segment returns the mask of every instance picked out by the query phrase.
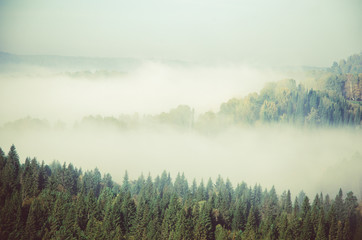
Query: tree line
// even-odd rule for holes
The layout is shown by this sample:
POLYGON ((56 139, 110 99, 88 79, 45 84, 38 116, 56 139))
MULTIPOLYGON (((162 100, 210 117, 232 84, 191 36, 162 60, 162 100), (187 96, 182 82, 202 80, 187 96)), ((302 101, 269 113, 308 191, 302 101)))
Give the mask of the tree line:
POLYGON ((342 240, 362 239, 362 224, 361 207, 353 193, 343 194, 342 189, 333 199, 329 195, 317 194, 313 201, 301 191, 293 202, 289 189, 278 196, 274 187, 263 190, 260 185, 250 186, 243 182, 233 187, 230 181, 219 176, 214 183, 210 178, 205 184, 203 180, 198 184, 194 180, 190 186, 184 174, 178 174, 173 182, 169 173, 165 171, 154 179, 142 175, 133 181, 129 180, 127 171, 121 184, 114 182, 109 174, 101 175, 98 169, 84 172, 70 164, 55 162, 49 165, 39 162, 35 159, 26 158, 25 162, 21 164, 15 147, 12 145, 7 156, 0 148, 0 239, 206 239, 228 240, 235 239, 317 239, 342 240))
MULTIPOLYGON (((195 111, 190 106, 180 105, 168 111, 153 115, 140 115, 136 113, 132 115, 123 114, 117 117, 109 116, 86 116, 79 122, 75 124, 74 128, 99 127, 114 130, 126 130, 145 127, 155 127, 155 125, 168 125, 184 129, 190 129, 202 132, 210 132, 226 128, 230 126, 272 124, 283 124, 312 127, 330 127, 347 126, 358 127, 362 126, 362 52, 332 64, 331 68, 308 71, 306 79, 297 84, 294 79, 287 79, 276 82, 268 82, 259 93, 252 93, 242 98, 233 98, 221 104, 217 112, 209 111, 195 116, 195 111)), ((51 129, 50 123, 45 120, 35 119, 28 117, 4 124, 3 128, 23 131, 29 129, 42 130, 51 129)), ((63 129, 66 125, 60 121, 54 125, 54 129, 63 129)))

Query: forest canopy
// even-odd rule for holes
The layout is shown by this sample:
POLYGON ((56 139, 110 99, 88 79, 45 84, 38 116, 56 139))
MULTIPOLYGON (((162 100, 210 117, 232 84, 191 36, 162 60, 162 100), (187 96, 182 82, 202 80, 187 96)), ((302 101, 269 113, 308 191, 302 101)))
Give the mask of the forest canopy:
POLYGON ((14 144, 7 155, 0 149, 0 239, 219 239, 354 239, 359 239, 362 235, 362 223, 361 206, 353 192, 344 193, 341 188, 336 196, 317 194, 312 201, 302 190, 293 202, 289 189, 278 195, 274 187, 265 190, 259 185, 249 186, 244 182, 237 184, 234 188, 228 179, 225 180, 219 175, 215 183, 210 178, 207 182, 201 181, 198 185, 195 180, 190 185, 184 175, 179 173, 174 180, 166 171, 155 178, 142 175, 135 180, 130 180, 126 171, 121 184, 114 182, 109 174, 102 175, 98 169, 84 172, 70 164, 55 162, 49 165, 28 158, 21 164, 14 144))

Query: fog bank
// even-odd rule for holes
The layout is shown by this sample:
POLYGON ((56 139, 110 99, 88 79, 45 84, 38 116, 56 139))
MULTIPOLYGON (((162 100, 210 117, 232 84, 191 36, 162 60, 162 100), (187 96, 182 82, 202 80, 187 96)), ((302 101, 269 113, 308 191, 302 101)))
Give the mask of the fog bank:
POLYGON ((210 176, 214 181, 219 174, 225 178, 229 178, 235 186, 243 181, 251 185, 259 183, 264 187, 270 188, 274 184, 279 193, 285 190, 290 189, 294 195, 303 190, 312 197, 316 192, 330 193, 334 197, 341 186, 345 192, 352 190, 359 198, 362 193, 362 180, 361 176, 362 168, 361 144, 362 140, 361 130, 339 129, 300 129, 284 127, 233 128, 213 136, 206 136, 190 131, 178 131, 164 128, 156 130, 107 131, 99 129, 80 129, 31 131, 1 130, 0 145, 6 153, 12 143, 16 145, 21 161, 28 156, 43 160, 48 164, 53 160, 70 163, 85 170, 98 167, 102 173, 110 172, 115 181, 120 183, 126 169, 131 179, 135 179, 142 173, 146 175, 150 172, 153 177, 165 170, 170 172, 175 179, 177 172, 184 172, 191 185, 193 178, 207 180, 210 176))
POLYGON ((73 122, 87 115, 109 115, 132 114, 136 112, 140 114, 157 114, 183 104, 193 107, 198 114, 211 110, 218 110, 220 104, 233 97, 241 97, 251 92, 258 91, 262 88, 265 82, 274 81, 290 77, 292 73, 263 69, 240 64, 228 64, 208 66, 204 65, 186 66, 176 65, 154 61, 149 61, 126 73, 98 72, 51 72, 39 68, 29 69, 24 73, 16 71, 12 73, 0 73, 0 125, 10 121, 28 116, 53 121, 59 120, 73 122))

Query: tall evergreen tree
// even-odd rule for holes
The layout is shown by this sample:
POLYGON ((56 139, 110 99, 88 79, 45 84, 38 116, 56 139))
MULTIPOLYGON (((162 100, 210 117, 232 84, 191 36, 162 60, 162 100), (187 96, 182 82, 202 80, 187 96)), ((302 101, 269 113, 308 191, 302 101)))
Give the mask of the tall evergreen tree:
POLYGON ((324 217, 324 215, 323 210, 320 215, 319 221, 317 229, 316 238, 316 240, 328 240, 327 233, 326 225, 324 217))
POLYGON ((194 238, 196 239, 205 240, 209 240, 214 239, 214 236, 212 231, 212 227, 211 210, 209 206, 206 203, 202 205, 201 212, 200 211, 199 217, 196 223, 194 231, 194 238))
POLYGON ((303 224, 302 229, 301 238, 307 240, 311 240, 315 239, 316 235, 315 234, 314 228, 311 217, 311 213, 309 211, 303 221, 303 224))
POLYGON ((250 210, 247 222, 245 231, 243 234, 243 239, 257 239, 258 235, 258 225, 257 214, 257 210, 253 205, 252 208, 250 210))
POLYGON ((350 227, 350 223, 349 219, 347 219, 344 224, 343 229, 343 240, 352 240, 352 232, 350 227))
POLYGON ((133 182, 126 180, 128 187, 123 189, 117 183, 113 183, 110 176, 100 179, 100 173, 95 170, 83 173, 72 166, 55 162, 49 166, 42 163, 40 167, 36 159, 26 159, 22 165, 16 165, 16 152, 14 147, 11 151, 13 165, 6 161, 10 157, 5 157, 5 164, 0 172, 2 177, 5 170, 9 180, 13 180, 15 188, 11 189, 8 182, 0 182, 0 239, 135 239, 286 239, 316 239, 347 240, 359 238, 362 220, 359 216, 357 198, 350 191, 344 200, 341 189, 332 204, 328 195, 324 198, 322 194, 316 196, 311 206, 304 193, 300 194, 300 201, 296 200, 291 208, 290 191, 283 193, 279 200, 274 188, 262 191, 260 185, 249 187, 244 183, 240 184, 234 189, 228 179, 225 183, 220 176, 215 187, 210 184, 206 188, 200 183, 200 188, 195 184, 189 191, 184 174, 179 174, 176 187, 172 183, 170 175, 165 172, 154 180, 149 176, 146 181, 142 176, 133 182), (10 173, 17 173, 12 179, 10 173), (9 192, 3 191, 5 186, 9 192), (18 171, 13 171, 18 167, 18 171))
POLYGON ((342 221, 343 221, 345 216, 344 215, 343 207, 344 208, 343 194, 342 189, 340 189, 338 194, 335 199, 334 204, 336 214, 337 218, 337 220, 342 221))
POLYGON ((5 186, 6 192, 10 193, 15 190, 19 190, 20 185, 19 182, 19 175, 20 167, 19 158, 14 145, 12 145, 8 154, 7 158, 6 163, 2 172, 2 177, 5 184, 6 182, 5 186))

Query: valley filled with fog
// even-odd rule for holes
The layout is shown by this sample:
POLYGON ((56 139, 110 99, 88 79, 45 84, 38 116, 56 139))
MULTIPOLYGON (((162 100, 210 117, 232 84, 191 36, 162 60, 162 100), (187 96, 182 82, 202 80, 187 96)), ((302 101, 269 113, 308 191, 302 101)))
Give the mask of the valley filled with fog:
POLYGON ((302 190, 311 195, 320 192, 335 194, 341 186, 346 191, 352 190, 359 196, 361 192, 361 174, 362 170, 361 151, 362 133, 359 127, 317 127, 294 126, 281 123, 267 124, 257 123, 252 125, 222 126, 207 125, 197 128, 198 117, 209 111, 218 112, 221 104, 232 98, 242 98, 253 92, 260 92, 266 83, 293 78, 300 82, 306 79, 307 71, 300 69, 278 69, 254 67, 241 64, 207 65, 175 64, 153 61, 145 61, 124 72, 113 70, 101 71, 96 69, 72 71, 62 71, 47 68, 17 67, 19 71, 5 71, 0 76, 0 106, 1 112, 0 145, 5 152, 14 143, 19 151, 21 162, 27 157, 34 157, 49 164, 54 160, 73 164, 84 170, 91 170, 97 167, 103 173, 110 173, 116 182, 120 182, 127 169, 131 179, 136 179, 141 173, 155 177, 165 170, 175 176, 178 172, 184 173, 191 185, 193 179, 206 181, 210 177, 215 180, 218 175, 227 176, 234 185, 243 181, 252 184, 259 184, 268 188, 274 185, 280 191, 289 189, 296 193, 302 190), (191 106, 194 125, 181 128, 171 124, 164 124, 157 121, 162 112, 167 112, 181 104, 191 106), (120 128, 111 121, 100 124, 93 122, 87 123, 84 117, 88 116, 108 117, 129 119, 127 126, 120 128), (136 127, 129 123, 135 121, 136 127))
POLYGON ((218 175, 227 176, 235 186, 243 181, 252 184, 259 183, 263 186, 269 188, 274 185, 277 190, 288 189, 295 193, 302 190, 311 195, 321 191, 335 195, 341 186, 346 191, 352 190, 358 195, 361 188, 361 130, 341 129, 299 129, 284 127, 261 127, 253 128, 231 129, 213 136, 207 136, 192 132, 182 132, 172 129, 144 130, 135 130, 123 132, 106 129, 71 130, 11 131, 2 130, 0 144, 4 150, 9 149, 11 144, 16 144, 22 162, 26 157, 35 157, 40 161, 44 160, 48 165, 53 160, 70 163, 85 170, 91 170, 97 167, 102 173, 110 173, 115 181, 120 183, 126 169, 131 179, 135 179, 142 173, 146 176, 150 173, 154 178, 165 170, 176 176, 178 172, 183 172, 188 179, 190 185, 194 177, 199 181, 203 178, 205 183, 210 176, 214 181, 218 175))
POLYGON ((0 106, 2 110, 0 124, 28 116, 51 121, 65 121, 71 124, 85 116, 89 115, 118 116, 122 114, 156 114, 167 111, 181 104, 186 104, 195 109, 196 113, 201 113, 211 110, 217 111, 221 103, 233 97, 241 97, 260 90, 266 82, 275 81, 303 74, 301 70, 296 69, 287 73, 269 68, 261 68, 240 64, 217 64, 213 65, 199 64, 179 64, 157 61, 143 61, 133 68, 121 69, 117 67, 111 70, 100 70, 99 64, 92 69, 82 68, 67 72, 62 69, 55 69, 35 67, 31 65, 17 65, 9 70, 0 73, 0 89, 1 99, 0 106))
POLYGON ((178 240, 192 239, 209 240, 261 240, 362 239, 362 0, 289 1, 283 0, 238 1, 232 0, 114 0, 101 1, 41 0, 25 1, 0 1, 0 239, 76 239, 133 240, 137 239, 178 240))

